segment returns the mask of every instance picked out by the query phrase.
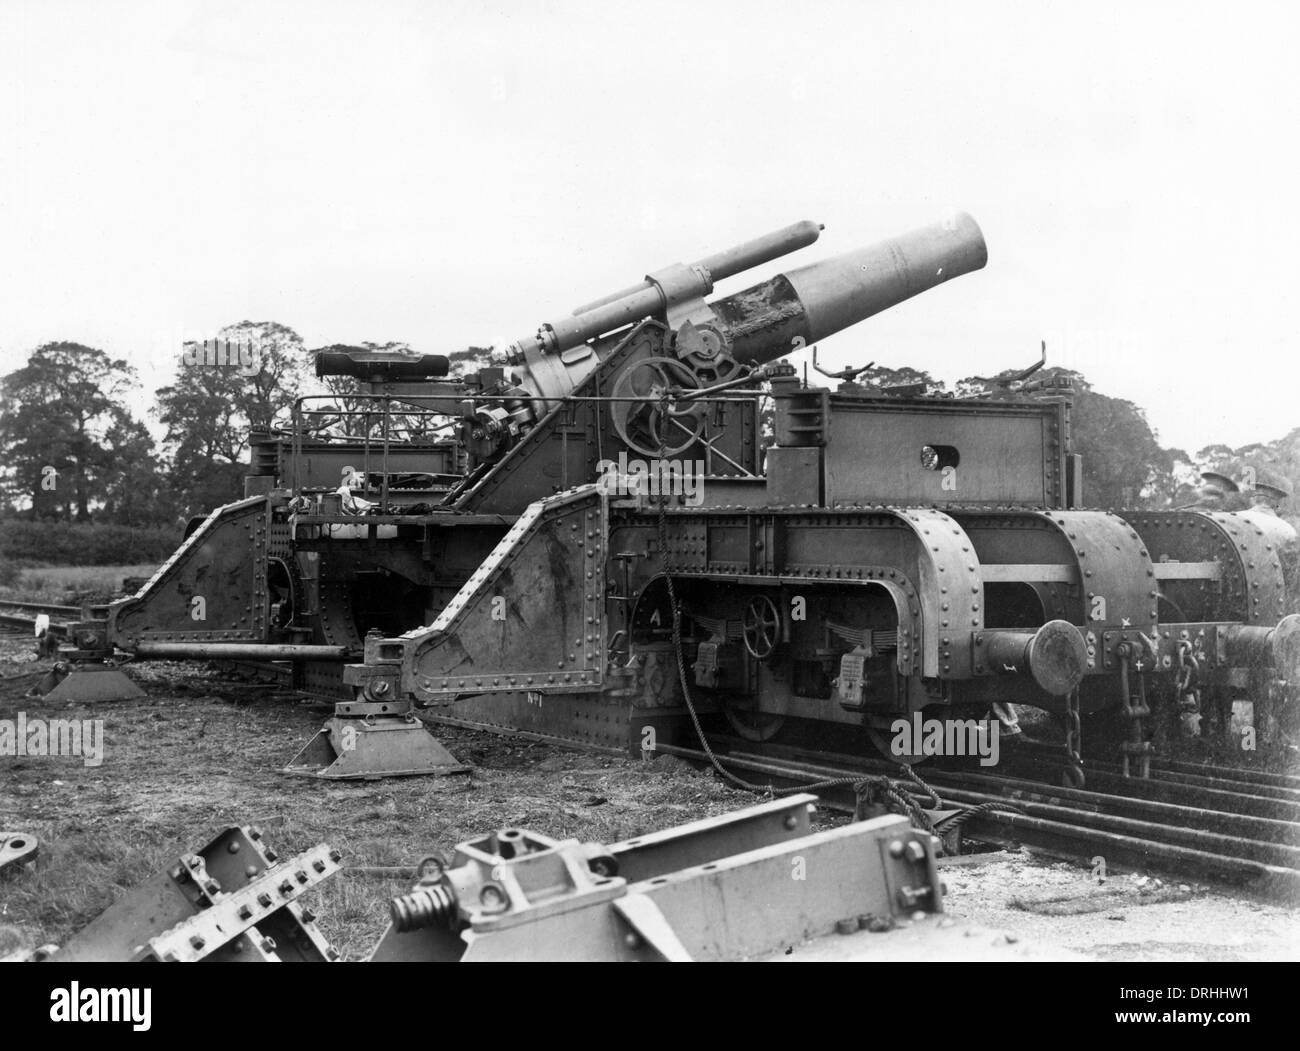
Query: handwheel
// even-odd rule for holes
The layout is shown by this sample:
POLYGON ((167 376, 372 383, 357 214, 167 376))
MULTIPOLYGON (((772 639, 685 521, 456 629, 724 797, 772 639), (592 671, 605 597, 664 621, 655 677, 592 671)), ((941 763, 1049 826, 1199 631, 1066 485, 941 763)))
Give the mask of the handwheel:
POLYGON ((664 395, 673 388, 698 389, 699 383, 693 373, 678 362, 666 357, 649 357, 630 364, 619 374, 612 388, 611 412, 616 431, 631 449, 648 457, 675 456, 691 447, 699 438, 705 423, 702 405, 688 403, 683 407, 670 407, 665 412, 664 395), (630 401, 616 399, 639 399, 630 401))
POLYGON ((744 614, 743 621, 743 639, 745 647, 752 657, 760 661, 768 659, 774 652, 781 639, 781 615, 774 602, 767 595, 759 595, 752 599, 744 614))

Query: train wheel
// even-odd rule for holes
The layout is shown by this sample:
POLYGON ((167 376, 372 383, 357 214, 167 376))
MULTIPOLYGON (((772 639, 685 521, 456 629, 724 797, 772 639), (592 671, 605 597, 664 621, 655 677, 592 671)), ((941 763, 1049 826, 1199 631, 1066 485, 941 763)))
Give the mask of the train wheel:
POLYGON ((754 698, 725 697, 722 701, 722 708, 729 724, 738 735, 747 740, 757 742, 769 741, 783 728, 786 718, 785 714, 760 710, 754 706, 754 698))
MULTIPOLYGON (((911 751, 899 755, 894 748, 895 735, 891 731, 867 725, 866 730, 871 741, 883 758, 901 765, 914 765, 924 762, 929 756, 923 752, 911 751)), ((911 748, 917 747, 914 742, 911 748)))

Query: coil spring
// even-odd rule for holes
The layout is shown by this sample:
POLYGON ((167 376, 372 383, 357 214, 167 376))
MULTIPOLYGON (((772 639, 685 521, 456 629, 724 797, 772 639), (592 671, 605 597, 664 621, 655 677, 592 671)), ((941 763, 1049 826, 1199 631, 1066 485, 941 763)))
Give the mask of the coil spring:
POLYGON ((440 926, 450 929, 456 917, 457 898, 454 891, 449 887, 439 884, 420 887, 409 893, 390 900, 390 914, 393 924, 398 931, 404 933, 432 926, 440 926))

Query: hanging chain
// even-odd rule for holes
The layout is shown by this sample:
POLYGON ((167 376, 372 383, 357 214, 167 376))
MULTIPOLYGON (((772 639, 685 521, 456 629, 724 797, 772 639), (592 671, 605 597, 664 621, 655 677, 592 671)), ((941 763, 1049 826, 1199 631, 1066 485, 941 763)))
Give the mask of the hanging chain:
POLYGON ((1065 766, 1063 770, 1063 782, 1067 787, 1082 788, 1085 783, 1085 775, 1081 753, 1082 741, 1082 733, 1080 711, 1079 689, 1077 686, 1066 695, 1064 751, 1065 755, 1065 766))
POLYGON ((1199 662, 1190 642, 1184 640, 1179 643, 1177 651, 1178 659, 1178 672, 1176 692, 1178 699, 1178 709, 1181 716, 1197 715, 1201 712, 1200 699, 1200 671, 1199 662))
POLYGON ((1143 720, 1151 713, 1146 701, 1145 679, 1140 660, 1136 661, 1137 681, 1136 695, 1132 690, 1129 671, 1129 659, 1134 652, 1128 642, 1122 642, 1115 650, 1120 663, 1121 714, 1129 724, 1128 739, 1120 743, 1120 752, 1123 777, 1149 778, 1151 743, 1146 740, 1143 720))

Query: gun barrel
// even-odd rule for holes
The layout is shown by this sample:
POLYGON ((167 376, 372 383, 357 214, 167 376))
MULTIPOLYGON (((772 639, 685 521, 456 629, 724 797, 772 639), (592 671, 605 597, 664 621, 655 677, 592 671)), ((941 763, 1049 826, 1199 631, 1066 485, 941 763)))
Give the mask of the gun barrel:
POLYGON ((572 315, 541 326, 535 335, 518 340, 507 349, 507 358, 513 363, 519 363, 542 354, 562 354, 580 348, 591 339, 652 316, 662 316, 680 301, 699 300, 713 291, 715 281, 784 255, 817 239, 821 226, 805 220, 687 266, 678 264, 649 275, 639 284, 581 307, 572 315))
MULTIPOLYGON (((783 274, 731 296, 708 302, 706 311, 738 362, 764 364, 841 330, 954 277, 984 267, 988 257, 981 230, 970 216, 960 213, 939 224, 783 274)), ((818 239, 820 226, 804 221, 686 266, 679 264, 649 275, 642 284, 583 307, 578 313, 541 326, 536 335, 514 342, 507 350, 507 361, 521 370, 521 385, 542 401, 543 409, 566 395, 600 364, 595 338, 654 316, 673 323, 674 308, 702 302, 716 280, 778 257, 818 239)))
POLYGON ((953 278, 985 267, 988 253, 981 230, 970 216, 961 212, 940 223, 798 269, 709 304, 725 330, 733 355, 739 361, 759 364, 779 358, 801 345, 818 341, 953 278))
MULTIPOLYGON (((689 269, 705 271, 708 276, 710 287, 718 282, 791 253, 814 243, 824 227, 820 224, 805 220, 704 258, 691 265, 689 269)), ((577 308, 572 313, 576 317, 653 288, 655 284, 654 278, 647 276, 642 282, 577 308)))

